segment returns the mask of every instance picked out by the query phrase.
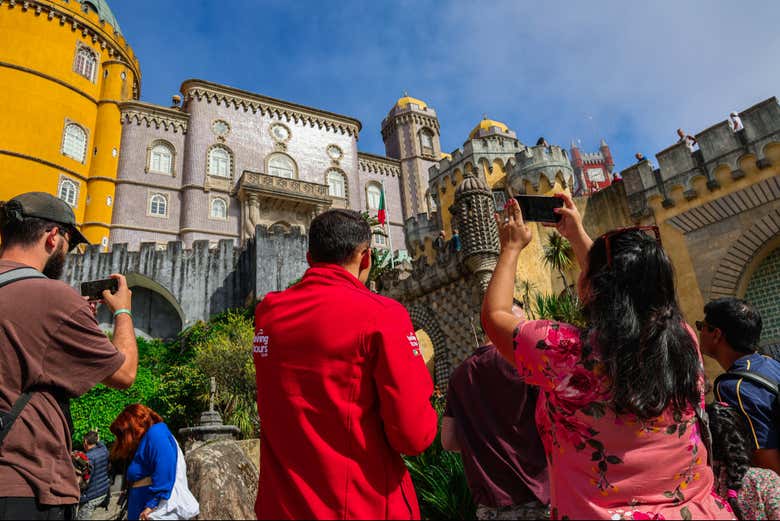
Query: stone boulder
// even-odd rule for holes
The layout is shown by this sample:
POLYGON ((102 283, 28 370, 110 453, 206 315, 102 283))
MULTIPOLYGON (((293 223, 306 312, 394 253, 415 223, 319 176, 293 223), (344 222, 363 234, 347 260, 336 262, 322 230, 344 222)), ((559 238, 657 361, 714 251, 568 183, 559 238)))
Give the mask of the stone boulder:
POLYGON ((258 483, 258 461, 250 459, 259 452, 259 440, 220 440, 201 444, 186 453, 188 484, 193 494, 200 503, 200 519, 255 519, 254 506, 258 483))

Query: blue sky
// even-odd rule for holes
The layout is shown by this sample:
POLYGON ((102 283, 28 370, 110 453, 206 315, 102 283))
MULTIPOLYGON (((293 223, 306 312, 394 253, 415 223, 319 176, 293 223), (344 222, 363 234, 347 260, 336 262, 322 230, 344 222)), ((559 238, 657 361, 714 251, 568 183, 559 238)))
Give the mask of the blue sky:
POLYGON ((583 150, 595 151, 602 136, 610 144, 618 169, 629 165, 638 150, 650 157, 675 141, 678 126, 695 133, 768 97, 780 94, 780 30, 780 2, 768 0, 745 3, 714 1, 599 2, 405 1, 390 3, 354 1, 334 2, 234 0, 229 1, 115 0, 109 2, 142 66, 142 100, 167 106, 185 78, 199 78, 339 113, 362 120, 359 150, 385 155, 380 133, 381 119, 405 90, 436 108, 441 124, 442 149, 448 152, 460 147, 483 114, 506 123, 525 144, 534 144, 539 135, 566 148, 573 139, 581 140, 583 150))

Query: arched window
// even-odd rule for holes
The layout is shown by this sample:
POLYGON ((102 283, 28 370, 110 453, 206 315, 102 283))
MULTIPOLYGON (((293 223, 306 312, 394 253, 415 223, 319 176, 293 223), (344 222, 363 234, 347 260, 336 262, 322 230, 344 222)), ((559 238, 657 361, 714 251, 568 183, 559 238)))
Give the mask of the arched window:
POLYGON ((87 134, 80 126, 74 123, 70 123, 65 126, 63 140, 62 151, 63 155, 70 157, 78 161, 83 163, 85 159, 87 142, 87 134))
POLYGON ((97 67, 97 55, 90 49, 83 45, 79 45, 77 49, 74 64, 74 71, 78 74, 93 82, 95 81, 95 75, 97 67))
POLYGON ((225 200, 221 198, 216 198, 211 201, 210 215, 212 219, 227 220, 227 204, 225 200))
POLYGON ((368 208, 371 210, 375 210, 379 209, 380 202, 381 196, 381 188, 376 184, 369 184, 366 189, 367 200, 368 208))
POLYGON ((373 235, 373 240, 374 244, 378 247, 386 248, 388 244, 387 238, 383 233, 375 232, 373 235))
POLYGON ((424 154, 432 155, 434 153, 433 140, 433 134, 429 129, 424 129, 420 131, 420 139, 421 149, 424 154))
POLYGON ((164 195, 160 194, 152 194, 149 200, 149 214, 153 216, 163 217, 167 216, 167 199, 164 195))
POLYGON ((58 197, 72 207, 76 205, 78 192, 77 187, 75 183, 67 179, 63 179, 60 184, 58 193, 58 197))
POLYGON ((268 174, 271 175, 286 178, 296 178, 296 169, 294 161, 287 155, 278 153, 271 156, 268 161, 268 174))
POLYGON ((167 144, 159 143, 152 147, 149 157, 149 171, 151 172, 172 175, 173 171, 173 153, 171 148, 167 144))
POLYGON ((215 146, 209 151, 208 158, 208 174, 212 176, 230 178, 232 171, 231 159, 229 151, 225 147, 219 146, 215 146))
POLYGON ((344 175, 340 172, 336 170, 330 170, 327 175, 327 182, 329 189, 329 195, 333 197, 346 198, 346 183, 344 175))

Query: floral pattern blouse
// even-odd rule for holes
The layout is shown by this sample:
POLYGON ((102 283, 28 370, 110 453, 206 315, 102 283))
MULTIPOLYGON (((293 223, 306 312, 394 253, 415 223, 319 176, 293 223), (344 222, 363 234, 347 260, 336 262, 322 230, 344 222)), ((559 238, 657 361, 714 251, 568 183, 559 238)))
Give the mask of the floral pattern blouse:
POLYGON ((536 410, 536 423, 545 448, 550 474, 552 519, 735 519, 728 504, 713 492, 714 475, 707 463, 707 453, 699 434, 697 419, 693 409, 680 413, 668 410, 656 418, 641 420, 630 414, 617 415, 610 407, 609 383, 598 355, 581 342, 581 331, 572 325, 547 321, 524 321, 518 326, 514 341, 516 366, 529 384, 539 386, 541 391, 536 410))
MULTIPOLYGON (((747 471, 742 479, 742 486, 736 494, 736 499, 742 519, 761 520, 767 520, 780 519, 780 476, 770 469, 751 467, 747 471)), ((725 470, 716 461, 715 470, 719 469, 718 490, 722 496, 727 496, 730 492, 734 495, 734 491, 728 491, 725 486, 726 480, 725 470)))

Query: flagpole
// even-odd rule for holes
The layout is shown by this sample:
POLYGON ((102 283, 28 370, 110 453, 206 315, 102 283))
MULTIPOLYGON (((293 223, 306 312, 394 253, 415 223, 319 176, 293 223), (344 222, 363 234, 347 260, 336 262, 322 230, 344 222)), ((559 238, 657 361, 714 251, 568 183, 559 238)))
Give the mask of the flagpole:
POLYGON ((394 254, 392 246, 392 238, 390 230, 390 221, 388 208, 385 189, 384 180, 381 180, 382 191, 382 195, 385 201, 385 205, 384 212, 385 210, 386 230, 388 239, 390 254, 391 269, 394 269, 394 254))

